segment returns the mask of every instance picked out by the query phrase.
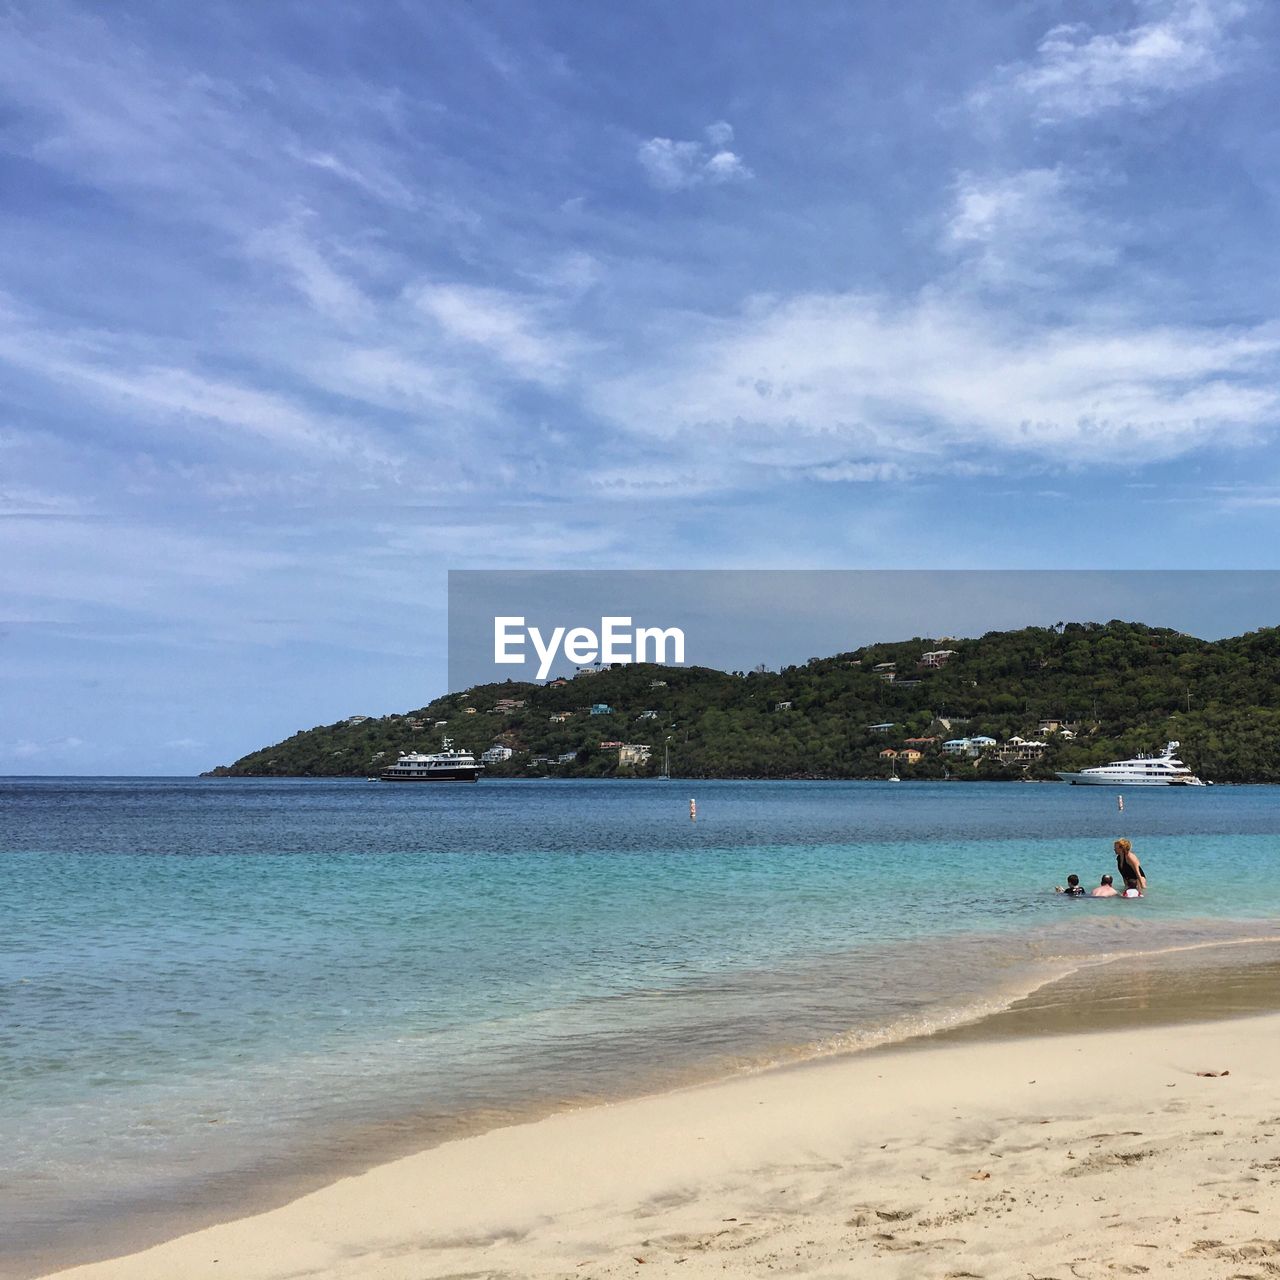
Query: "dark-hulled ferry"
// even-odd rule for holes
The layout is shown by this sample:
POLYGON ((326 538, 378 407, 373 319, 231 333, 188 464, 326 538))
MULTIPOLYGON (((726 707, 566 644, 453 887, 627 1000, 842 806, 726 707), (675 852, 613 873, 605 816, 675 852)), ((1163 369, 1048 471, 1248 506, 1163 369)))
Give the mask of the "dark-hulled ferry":
POLYGON ((404 782, 475 782, 484 767, 470 752, 454 750, 451 739, 445 737, 442 751, 434 754, 401 753, 395 764, 382 770, 379 776, 383 781, 404 782))

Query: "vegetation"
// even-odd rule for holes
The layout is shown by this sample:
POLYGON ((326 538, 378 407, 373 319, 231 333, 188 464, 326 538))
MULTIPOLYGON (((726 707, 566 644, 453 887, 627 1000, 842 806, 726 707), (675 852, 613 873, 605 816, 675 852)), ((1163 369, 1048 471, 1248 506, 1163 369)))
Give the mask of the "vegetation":
POLYGON ((672 775, 686 777, 833 778, 885 777, 893 767, 904 778, 1053 778, 1055 770, 1073 770, 1159 748, 1168 738, 1182 741, 1182 758, 1204 778, 1222 782, 1280 782, 1280 629, 1269 628, 1213 643, 1137 623, 1059 623, 947 642, 920 638, 871 646, 777 671, 726 672, 634 664, 545 685, 506 682, 446 695, 415 712, 311 728, 212 772, 220 776, 358 776, 375 774, 402 751, 437 751, 443 735, 476 755, 495 744, 509 745, 516 754, 486 771, 495 776, 653 776, 661 771, 664 744, 669 744, 672 775), (941 740, 987 734, 1002 744, 1014 735, 1048 744, 1038 759, 1017 761, 988 750, 975 760, 944 755, 941 740), (914 765, 880 757, 909 738, 932 738, 914 765), (606 742, 650 745, 649 761, 620 766, 618 750, 606 742), (938 670, 919 665, 924 651, 956 651, 938 670), (1042 731, 1040 722, 1053 719, 1067 731, 1042 731), (873 668, 895 663, 894 681, 873 668), (592 704, 607 704, 611 711, 592 715, 592 704), (495 710, 500 699, 524 704, 495 710))

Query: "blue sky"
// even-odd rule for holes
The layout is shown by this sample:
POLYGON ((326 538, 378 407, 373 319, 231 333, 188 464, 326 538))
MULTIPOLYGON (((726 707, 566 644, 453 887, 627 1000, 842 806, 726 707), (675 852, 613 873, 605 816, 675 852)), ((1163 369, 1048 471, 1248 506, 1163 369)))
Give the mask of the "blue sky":
POLYGON ((1280 275, 1274 268, 1280 140, 1273 68, 1280 53, 1280 11, 1262 2, 801 4, 126 4, 80 7, 45 1, 5 8, 0 35, 0 772, 194 772, 315 722, 417 706, 443 689, 447 568, 794 567, 1273 567, 1279 513, 1280 275))

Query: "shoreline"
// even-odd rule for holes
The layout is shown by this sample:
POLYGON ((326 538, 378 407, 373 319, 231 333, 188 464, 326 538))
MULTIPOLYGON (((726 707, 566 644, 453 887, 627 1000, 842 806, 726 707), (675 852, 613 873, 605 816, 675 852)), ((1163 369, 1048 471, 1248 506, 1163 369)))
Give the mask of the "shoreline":
POLYGON ((470 1275, 631 1275, 641 1263, 681 1276, 784 1269, 795 1274, 855 1274, 879 1259, 921 1276, 1104 1275, 1176 1268, 1181 1276, 1222 1276, 1225 1263, 1280 1256, 1280 1241, 1271 1237, 1280 1209, 1280 1132, 1273 1051, 1280 1014, 1203 1024, 888 1050, 561 1115, 444 1145, 342 1181, 266 1213, 212 1227, 136 1254, 63 1272, 64 1280, 200 1280, 220 1276, 266 1280, 311 1273, 341 1280, 395 1280, 470 1275))
POLYGON ((499 1134, 523 1133, 628 1108, 659 1108, 676 1099, 739 1090, 767 1080, 769 1089, 803 1095, 805 1073, 849 1070, 859 1077, 869 1069, 859 1064, 920 1054, 991 1053, 1001 1042, 1046 1046, 1064 1037, 1092 1041, 1114 1035, 1167 1037, 1176 1027, 1210 1028, 1273 1017, 1280 1028, 1275 996, 1280 969, 1280 941, 1245 941, 1210 943, 1075 965, 1068 973, 1042 981, 1030 993, 1010 1001, 1006 1007, 960 1025, 857 1050, 833 1050, 634 1097, 591 1101, 445 1139, 423 1149, 404 1133, 399 1153, 383 1146, 380 1160, 347 1160, 345 1170, 329 1166, 325 1177, 314 1169, 296 1169, 290 1178, 274 1177, 249 1216, 240 1216, 246 1205, 228 1202, 213 1226, 208 1211, 193 1224, 190 1210, 159 1211, 149 1225, 135 1222, 131 1238, 117 1238, 109 1248, 116 1261, 79 1249, 76 1257, 45 1250, 0 1274, 27 1277, 57 1273, 51 1268, 73 1266, 76 1277, 122 1277, 133 1272, 113 1269, 121 1258, 144 1258, 214 1232, 238 1230, 238 1224, 292 1219, 295 1206, 343 1193, 338 1191, 419 1160, 430 1167, 438 1153, 485 1143, 499 1134), (1117 966, 1134 966, 1146 976, 1127 1001, 1118 990, 1117 966), (1100 1018, 1098 1025, 1082 1029, 1082 1018, 1100 1018))

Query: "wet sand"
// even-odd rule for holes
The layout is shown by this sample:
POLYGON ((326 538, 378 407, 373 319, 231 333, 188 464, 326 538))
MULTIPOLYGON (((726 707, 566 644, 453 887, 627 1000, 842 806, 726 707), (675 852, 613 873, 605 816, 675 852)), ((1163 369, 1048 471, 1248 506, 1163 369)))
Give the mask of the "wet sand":
POLYGON ((1135 955, 1082 968, 1013 1002, 1009 1008, 972 1023, 942 1031, 926 1039, 941 1043, 1024 1036, 1073 1033, 1229 1019, 1280 1010, 1280 941, 1219 944, 1135 955))
POLYGON ((874 1268, 905 1276, 1109 1276, 1157 1271, 1189 1276, 1268 1274, 1280 1263, 1280 1016, 1280 946, 1253 944, 1140 957, 1083 969, 977 1024, 897 1046, 566 1113, 449 1143, 350 1177, 270 1211, 196 1232, 137 1254, 62 1273, 83 1280, 319 1275, 355 1280, 459 1275, 612 1276, 650 1267, 682 1276, 780 1270, 812 1275, 859 1274, 874 1268))

